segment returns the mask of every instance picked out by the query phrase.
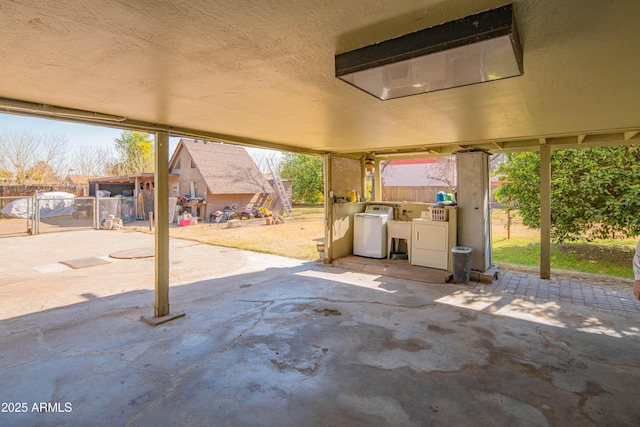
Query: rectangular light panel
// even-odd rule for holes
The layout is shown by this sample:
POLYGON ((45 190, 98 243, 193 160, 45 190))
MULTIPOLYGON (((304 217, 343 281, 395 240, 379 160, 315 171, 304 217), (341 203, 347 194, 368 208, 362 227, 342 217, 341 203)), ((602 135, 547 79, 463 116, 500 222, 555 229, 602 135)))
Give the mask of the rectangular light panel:
POLYGON ((336 77, 382 100, 386 100, 522 75, 522 50, 519 42, 512 5, 502 7, 471 16, 336 56, 336 77))

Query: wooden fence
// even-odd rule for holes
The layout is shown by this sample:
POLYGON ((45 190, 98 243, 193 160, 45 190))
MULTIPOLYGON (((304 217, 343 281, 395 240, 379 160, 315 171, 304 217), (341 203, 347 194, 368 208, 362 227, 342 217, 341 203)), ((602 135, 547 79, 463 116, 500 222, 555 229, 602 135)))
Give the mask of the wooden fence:
POLYGON ((41 193, 44 192, 64 192, 71 193, 77 196, 88 196, 88 185, 0 185, 0 197, 25 196, 33 196, 37 192, 41 193))
POLYGON ((447 193, 451 193, 452 191, 451 187, 447 186, 399 186, 383 186, 382 191, 382 200, 387 201, 399 201, 431 203, 435 203, 437 193, 441 191, 447 193))
MULTIPOLYGON (((388 187, 384 186, 382 190, 383 201, 401 201, 414 202, 435 203, 437 193, 441 191, 447 193, 451 193, 452 191, 451 187, 445 186, 435 187, 425 186, 415 187, 404 186, 388 187)), ((501 182, 499 183, 492 182, 490 190, 490 201, 492 209, 500 209, 504 207, 495 199, 495 190, 499 185, 510 184, 501 182)))

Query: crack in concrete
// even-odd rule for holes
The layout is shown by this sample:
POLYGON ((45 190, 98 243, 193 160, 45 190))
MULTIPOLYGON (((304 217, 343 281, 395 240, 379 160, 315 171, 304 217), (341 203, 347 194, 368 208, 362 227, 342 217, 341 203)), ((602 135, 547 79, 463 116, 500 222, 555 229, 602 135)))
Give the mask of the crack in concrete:
POLYGON ((194 242, 194 243, 182 245, 176 245, 175 249, 179 249, 188 248, 196 246, 200 246, 204 244, 202 243, 197 242, 199 243, 194 242))
POLYGON ((572 354, 570 350, 570 346, 564 341, 560 340, 563 345, 559 345, 556 341, 551 340, 545 335, 544 330, 548 325, 539 325, 535 327, 535 330, 538 335, 543 341, 545 346, 559 349, 566 353, 569 359, 569 360, 573 360, 572 354))
POLYGON ((38 334, 36 338, 37 342, 45 348, 49 353, 35 359, 24 360, 17 364, 4 367, 0 368, 0 371, 8 370, 11 369, 49 358, 49 357, 58 355, 58 353, 51 349, 49 345, 44 341, 44 332, 38 327, 36 327, 35 330, 38 334))
POLYGON ((211 360, 219 354, 224 353, 234 345, 243 335, 256 327, 263 318, 266 311, 275 301, 265 301, 262 303, 267 305, 257 308, 261 311, 259 317, 251 325, 244 329, 217 352, 210 355, 169 375, 171 385, 166 388, 164 392, 151 402, 143 409, 131 417, 126 426, 132 426, 142 416, 148 413, 163 402, 167 398, 171 396, 176 390, 182 379, 183 375, 211 360))
POLYGON ((230 348, 246 333, 254 329, 263 318, 267 309, 275 304, 275 300, 271 301, 263 301, 262 303, 267 305, 258 308, 260 311, 260 315, 251 326, 245 329, 239 334, 225 345, 222 349, 217 352, 222 353, 227 351, 230 348))
POLYGON ((438 303, 429 303, 417 305, 394 304, 377 301, 359 300, 343 300, 320 297, 300 297, 296 298, 292 298, 276 299, 268 301, 256 300, 244 300, 246 299, 235 300, 238 302, 263 303, 272 302, 270 303, 293 301, 322 301, 332 303, 355 304, 371 304, 397 308, 419 309, 438 306, 438 303))

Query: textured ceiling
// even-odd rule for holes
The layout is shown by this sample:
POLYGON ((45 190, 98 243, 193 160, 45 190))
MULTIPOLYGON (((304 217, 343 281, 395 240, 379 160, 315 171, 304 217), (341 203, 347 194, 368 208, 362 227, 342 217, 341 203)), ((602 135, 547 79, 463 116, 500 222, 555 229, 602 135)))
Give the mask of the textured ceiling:
POLYGON ((24 0, 0 2, 0 99, 0 111, 32 113, 24 109, 3 109, 1 105, 28 106, 47 111, 41 104, 119 116, 118 127, 173 129, 172 133, 301 151, 399 153, 409 150, 446 152, 475 145, 500 150, 535 147, 542 143, 634 142, 640 129, 640 32, 637 28, 640 0, 517 0, 513 2, 524 52, 524 76, 382 102, 334 78, 334 55, 506 4, 495 0, 278 0, 249 0, 230 2, 203 0, 24 0), (27 101, 20 105, 7 100, 27 101))

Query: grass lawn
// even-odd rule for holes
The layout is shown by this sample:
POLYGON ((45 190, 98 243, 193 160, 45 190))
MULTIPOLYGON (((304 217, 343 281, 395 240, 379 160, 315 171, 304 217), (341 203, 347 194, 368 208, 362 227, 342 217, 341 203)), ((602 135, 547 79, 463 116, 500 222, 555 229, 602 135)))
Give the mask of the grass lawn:
MULTIPOLYGON (((200 223, 193 226, 183 227, 171 226, 170 233, 171 237, 193 240, 204 243, 268 253, 306 260, 317 260, 319 256, 316 245, 324 240, 324 208, 321 204, 314 206, 294 206, 295 218, 285 218, 285 225, 266 225, 265 219, 243 220, 239 228, 228 228, 227 224, 200 223)), ((585 240, 551 246, 551 265, 552 269, 604 275, 628 279, 633 279, 631 264, 637 239, 613 239, 587 242, 585 240)), ((494 263, 538 267, 540 254, 539 231, 526 228, 517 215, 512 219, 511 233, 509 238, 506 229, 507 217, 505 211, 494 209, 492 213, 492 246, 494 263)), ((134 226, 128 225, 127 227, 148 233, 148 225, 134 226)))
MULTIPOLYGON (((634 251, 637 243, 637 239, 598 239, 588 242, 585 238, 575 241, 551 246, 551 269, 567 270, 584 273, 604 275, 629 279, 634 278, 631 266, 634 251)), ((540 248, 539 230, 532 230, 523 226, 518 216, 512 217, 511 235, 508 239, 506 227, 507 217, 505 212, 501 210, 493 210, 492 227, 492 238, 493 261, 498 264, 510 264, 528 266, 539 266, 540 248)))

